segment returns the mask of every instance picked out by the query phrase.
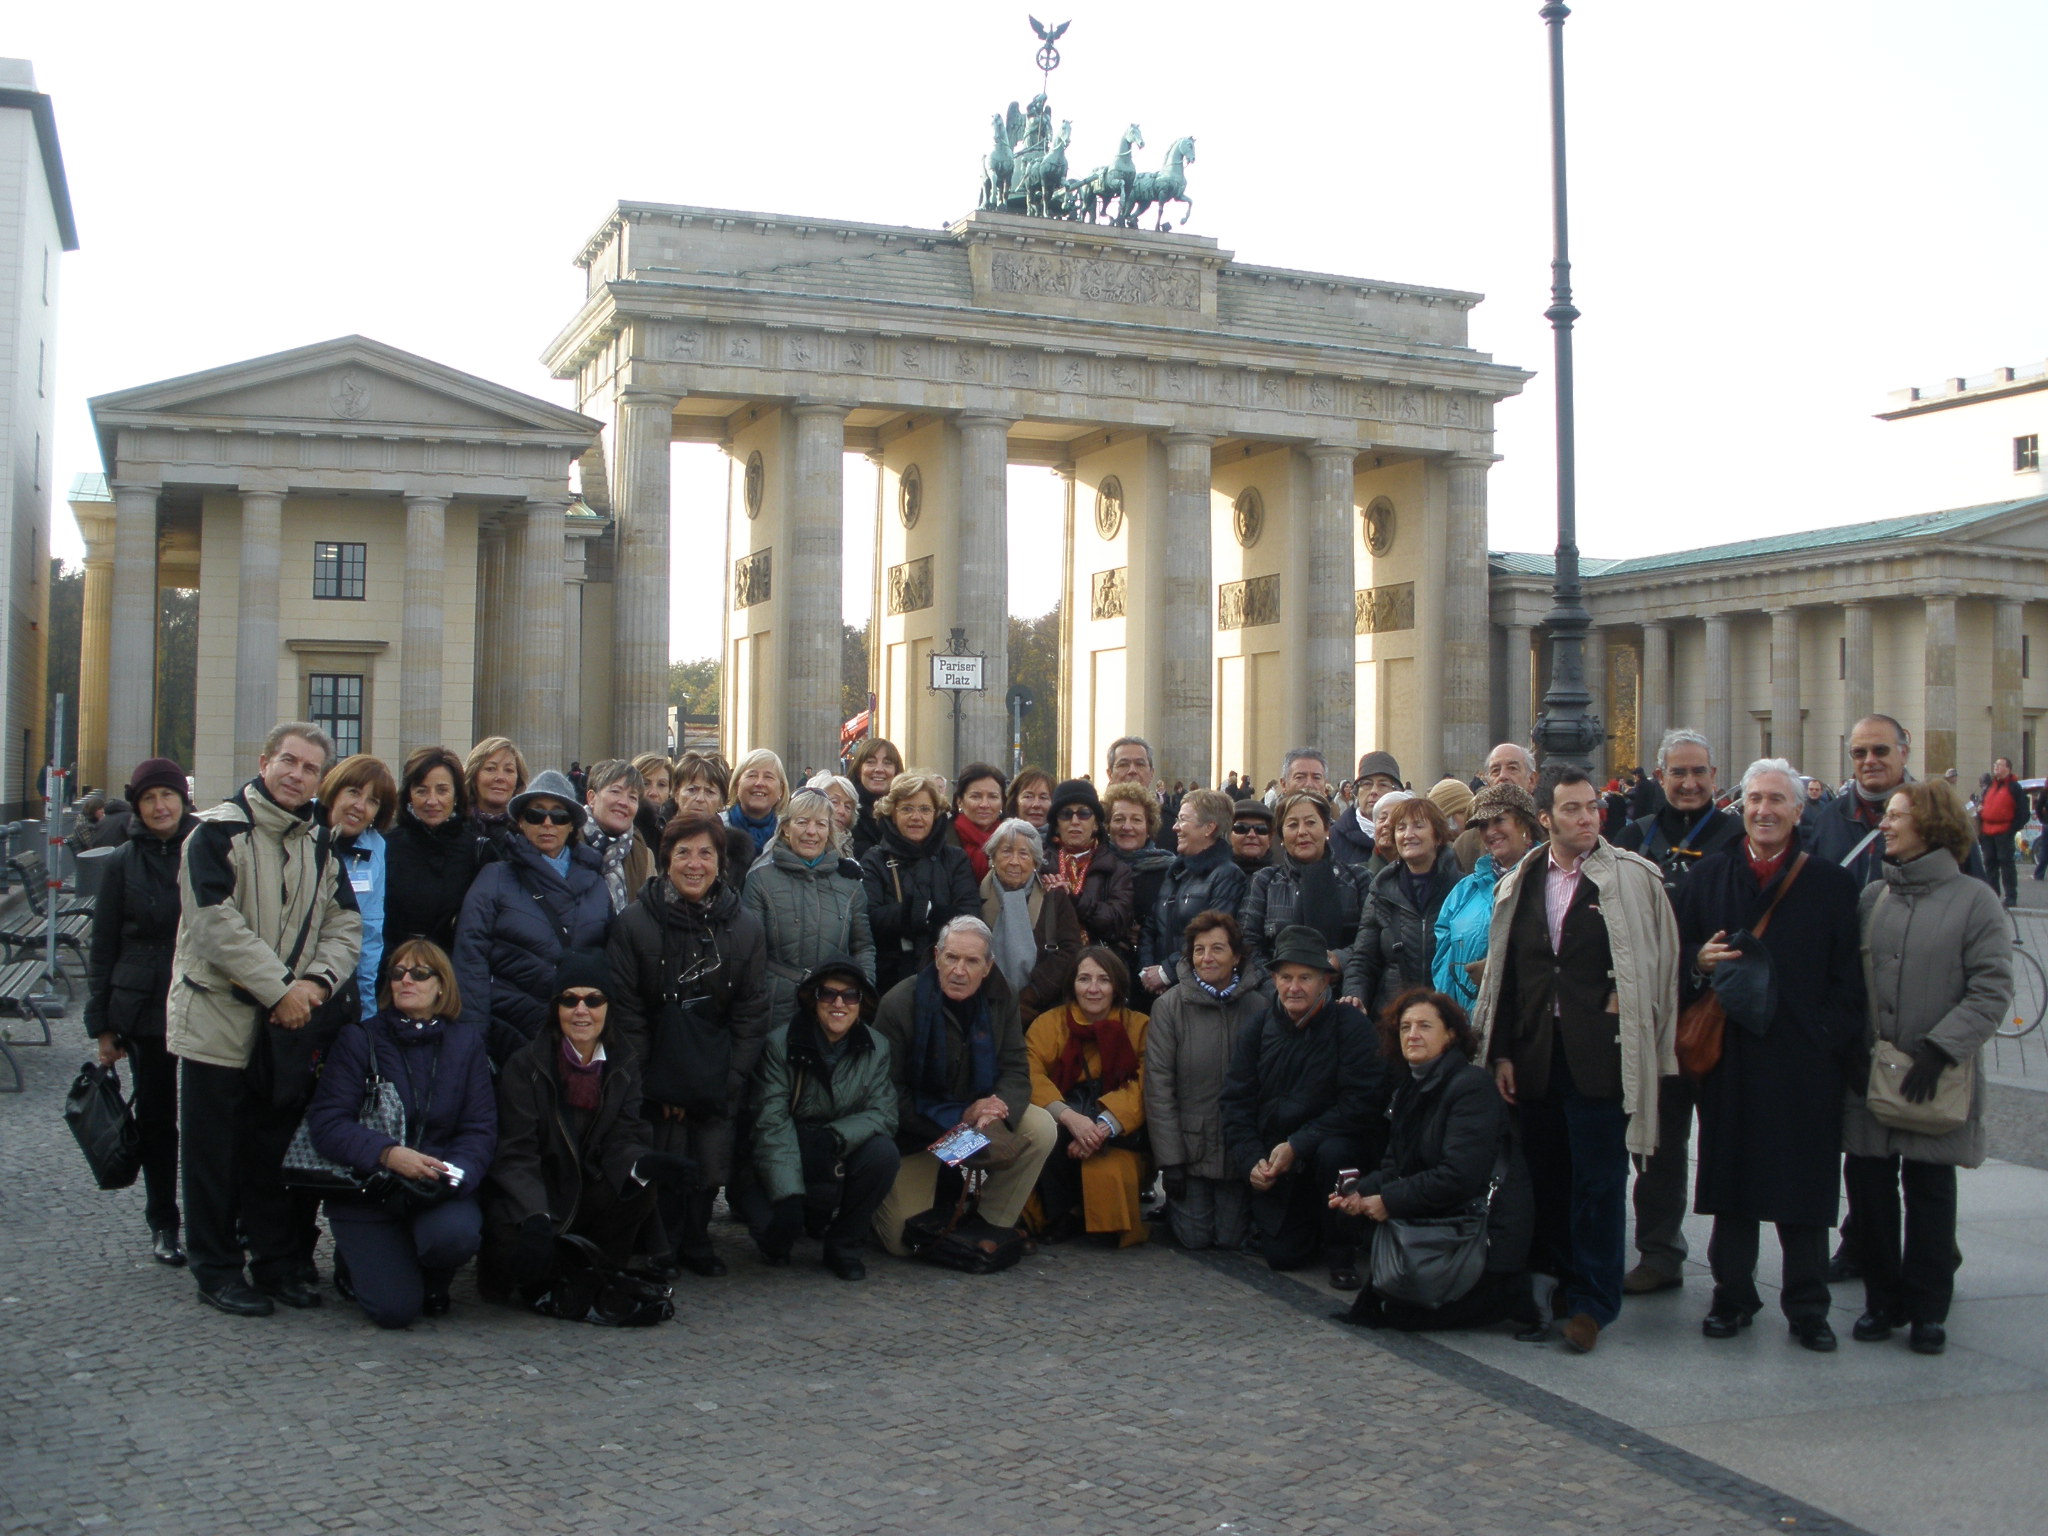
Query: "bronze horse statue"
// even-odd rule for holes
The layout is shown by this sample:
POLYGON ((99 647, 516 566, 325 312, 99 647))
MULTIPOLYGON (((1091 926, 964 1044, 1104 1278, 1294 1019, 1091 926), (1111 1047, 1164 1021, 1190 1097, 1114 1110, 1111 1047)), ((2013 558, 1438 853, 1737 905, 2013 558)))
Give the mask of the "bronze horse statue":
POLYGON ((1138 176, 1132 154, 1132 149, 1145 147, 1141 129, 1135 122, 1127 128, 1121 138, 1117 158, 1109 165, 1097 168, 1077 184, 1073 195, 1089 204, 1088 221, 1094 222, 1095 210, 1106 207, 1113 200, 1118 203, 1118 211, 1110 222, 1128 227, 1135 219, 1124 216, 1138 176))
POLYGON ((1025 214, 1043 217, 1057 217, 1054 204, 1062 198, 1068 183, 1067 149, 1071 135, 1071 120, 1063 120, 1059 132, 1041 158, 1026 164, 1020 178, 1025 214))
POLYGON ((1176 140, 1170 148, 1161 169, 1156 172, 1142 172, 1137 175, 1132 193, 1120 204, 1117 222, 1134 228, 1139 217, 1155 206, 1159 209, 1156 231, 1165 232, 1170 226, 1165 214, 1169 204, 1177 202, 1185 205, 1186 213, 1180 222, 1184 226, 1192 212, 1192 201, 1186 195, 1185 164, 1195 161, 1195 141, 1191 135, 1176 140))
MULTIPOLYGON (((980 209, 1003 209, 1010 199, 1015 165, 1010 128, 1003 114, 992 114, 994 135, 991 150, 983 158, 983 180, 980 209)), ((1010 111, 1015 112, 1014 102, 1010 111)))

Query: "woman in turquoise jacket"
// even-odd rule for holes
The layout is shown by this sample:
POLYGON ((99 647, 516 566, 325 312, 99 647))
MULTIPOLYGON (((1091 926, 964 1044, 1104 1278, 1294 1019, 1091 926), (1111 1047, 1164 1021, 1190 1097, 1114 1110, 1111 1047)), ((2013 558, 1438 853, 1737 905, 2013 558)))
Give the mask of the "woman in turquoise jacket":
POLYGON ((1466 824, 1479 832, 1484 851, 1471 871, 1444 899, 1436 920, 1431 980, 1436 989, 1452 997, 1463 1008, 1471 1008, 1477 997, 1479 971, 1486 958, 1494 893, 1501 871, 1514 866, 1542 837, 1533 798, 1517 785, 1504 783, 1488 786, 1475 799, 1466 824))

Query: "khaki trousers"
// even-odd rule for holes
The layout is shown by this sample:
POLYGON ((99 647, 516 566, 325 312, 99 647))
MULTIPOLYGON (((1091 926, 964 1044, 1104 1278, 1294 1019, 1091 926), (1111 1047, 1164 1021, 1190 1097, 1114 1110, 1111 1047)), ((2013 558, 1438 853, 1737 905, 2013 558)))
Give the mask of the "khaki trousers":
MULTIPOLYGON (((1022 1153, 1010 1167, 990 1174, 980 1196, 980 1216, 993 1225, 1004 1228, 1016 1223, 1035 1186, 1041 1168, 1057 1143, 1058 1128, 1050 1113, 1037 1105, 1028 1105, 1014 1130, 1024 1144, 1022 1153)), ((941 1163, 930 1152, 903 1153, 901 1167, 873 1222, 876 1238, 888 1252, 903 1257, 909 1252, 901 1237, 906 1220, 933 1207, 941 1163)))

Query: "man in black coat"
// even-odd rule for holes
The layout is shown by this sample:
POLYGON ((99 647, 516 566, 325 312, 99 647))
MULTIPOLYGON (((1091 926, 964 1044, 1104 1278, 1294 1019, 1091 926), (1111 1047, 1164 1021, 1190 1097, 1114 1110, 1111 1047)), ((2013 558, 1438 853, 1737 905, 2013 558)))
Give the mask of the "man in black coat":
POLYGON ((1256 1029, 1246 1028, 1237 1041, 1221 1099, 1227 1177, 1247 1179, 1252 1188, 1252 1219, 1265 1257, 1273 1270, 1299 1269, 1325 1257, 1333 1288, 1357 1291, 1360 1219, 1328 1207, 1341 1172, 1376 1169, 1383 1149, 1386 1074, 1373 1029, 1362 1012, 1331 997, 1335 976, 1324 937, 1311 927, 1290 926, 1279 933, 1270 970, 1280 1006, 1256 1029))

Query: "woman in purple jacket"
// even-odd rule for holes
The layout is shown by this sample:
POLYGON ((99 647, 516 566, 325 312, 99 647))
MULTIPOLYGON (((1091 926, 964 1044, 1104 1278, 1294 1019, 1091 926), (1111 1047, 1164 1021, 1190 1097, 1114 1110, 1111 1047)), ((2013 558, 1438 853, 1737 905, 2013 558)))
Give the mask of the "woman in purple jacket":
POLYGON ((328 1198, 326 1207, 336 1243, 335 1285, 382 1328, 405 1328, 416 1316, 446 1314, 453 1274, 477 1252, 482 1234, 478 1192, 494 1155, 497 1133, 496 1105, 481 1028, 460 1021, 460 996, 449 957, 426 940, 410 940, 393 951, 373 1017, 345 1028, 332 1049, 306 1117, 310 1138, 318 1152, 366 1176, 382 1171, 400 1191, 328 1198), (364 1086, 372 1071, 396 1087, 405 1109, 404 1137, 399 1141, 359 1123, 364 1086))

